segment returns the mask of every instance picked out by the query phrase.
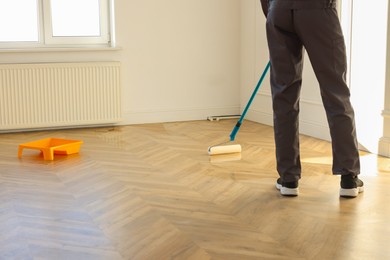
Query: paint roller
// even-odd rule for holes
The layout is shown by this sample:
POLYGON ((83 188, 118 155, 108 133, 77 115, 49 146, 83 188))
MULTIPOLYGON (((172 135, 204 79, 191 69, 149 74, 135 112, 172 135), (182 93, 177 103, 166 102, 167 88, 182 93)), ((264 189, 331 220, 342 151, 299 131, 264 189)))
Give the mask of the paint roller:
POLYGON ((266 66, 253 92, 242 114, 233 129, 230 135, 230 140, 226 142, 208 147, 208 154, 211 155, 220 155, 224 154, 241 153, 241 145, 239 144, 228 144, 234 141, 236 136, 248 110, 262 83, 270 67, 270 61, 269 61, 266 66))

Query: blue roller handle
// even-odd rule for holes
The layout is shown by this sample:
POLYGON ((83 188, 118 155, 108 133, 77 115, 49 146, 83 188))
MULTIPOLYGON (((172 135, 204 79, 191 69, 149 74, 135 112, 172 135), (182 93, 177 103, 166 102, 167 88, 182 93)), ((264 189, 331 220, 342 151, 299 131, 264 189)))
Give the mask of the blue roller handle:
POLYGON ((270 67, 270 61, 269 61, 264 70, 255 89, 254 90, 251 97, 248 102, 242 114, 237 123, 233 129, 230 135, 230 141, 234 141, 236 135, 239 130, 240 127, 250 106, 258 91, 270 67))

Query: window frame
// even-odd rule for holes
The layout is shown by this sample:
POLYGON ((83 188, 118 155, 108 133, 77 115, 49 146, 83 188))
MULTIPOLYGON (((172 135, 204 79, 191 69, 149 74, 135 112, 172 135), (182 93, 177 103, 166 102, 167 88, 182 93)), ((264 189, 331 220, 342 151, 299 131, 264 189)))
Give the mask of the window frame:
POLYGON ((89 44, 107 44, 109 41, 109 18, 108 20, 109 12, 109 6, 108 0, 99 0, 99 8, 100 12, 99 16, 100 26, 99 24, 100 32, 100 36, 53 36, 52 20, 51 5, 51 0, 43 0, 44 39, 45 44, 62 45, 89 44))
POLYGON ((93 48, 100 47, 115 47, 113 38, 114 34, 114 0, 99 0, 100 14, 99 13, 100 29, 100 36, 74 36, 76 37, 68 36, 53 36, 53 33, 51 21, 51 11, 50 0, 36 0, 38 12, 38 41, 22 41, 0 42, 0 49, 23 49, 32 48, 30 49, 39 48, 66 48, 83 47, 81 48, 89 47, 93 48))

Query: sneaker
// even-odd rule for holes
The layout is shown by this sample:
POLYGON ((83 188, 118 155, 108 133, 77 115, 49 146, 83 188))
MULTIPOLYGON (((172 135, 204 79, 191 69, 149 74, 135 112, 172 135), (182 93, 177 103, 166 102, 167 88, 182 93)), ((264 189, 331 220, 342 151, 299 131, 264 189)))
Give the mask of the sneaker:
POLYGON ((346 175, 342 175, 341 178, 340 187, 341 185, 340 192, 340 196, 343 197, 357 197, 359 193, 363 192, 364 190, 364 183, 356 176, 354 176, 350 174, 346 175))
POLYGON ((282 182, 280 178, 278 178, 276 184, 276 188, 280 191, 281 195, 286 196, 297 196, 299 192, 298 185, 298 181, 292 182, 282 182))

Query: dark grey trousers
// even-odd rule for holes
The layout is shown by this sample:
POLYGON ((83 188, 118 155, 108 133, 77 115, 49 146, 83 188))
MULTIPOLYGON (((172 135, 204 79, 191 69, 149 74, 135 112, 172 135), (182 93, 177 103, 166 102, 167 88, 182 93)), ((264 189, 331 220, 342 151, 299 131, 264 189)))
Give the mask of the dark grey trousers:
POLYGON ((299 132, 298 125, 300 90, 302 81, 303 55, 305 49, 309 57, 320 87, 320 91, 328 122, 332 141, 333 163, 333 174, 349 174, 358 175, 360 171, 360 166, 353 109, 350 102, 350 92, 345 79, 347 66, 345 44, 336 9, 332 7, 298 8, 278 7, 272 6, 272 0, 268 13, 266 26, 271 65, 271 83, 274 117, 274 129, 276 149, 277 170, 283 182, 298 181, 301 176, 301 167, 299 145, 299 132))

